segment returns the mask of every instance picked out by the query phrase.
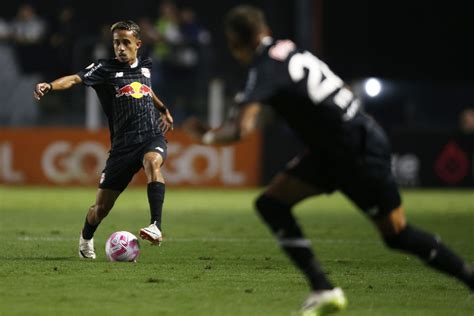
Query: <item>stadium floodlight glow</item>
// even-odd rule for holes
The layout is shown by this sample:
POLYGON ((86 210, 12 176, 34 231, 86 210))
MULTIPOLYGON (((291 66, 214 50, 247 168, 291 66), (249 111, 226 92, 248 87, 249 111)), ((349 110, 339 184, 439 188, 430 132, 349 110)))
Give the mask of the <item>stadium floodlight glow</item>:
POLYGON ((371 97, 375 97, 380 94, 380 93, 382 89, 382 85, 380 81, 378 79, 374 78, 371 78, 367 79, 364 85, 365 91, 366 94, 371 97))

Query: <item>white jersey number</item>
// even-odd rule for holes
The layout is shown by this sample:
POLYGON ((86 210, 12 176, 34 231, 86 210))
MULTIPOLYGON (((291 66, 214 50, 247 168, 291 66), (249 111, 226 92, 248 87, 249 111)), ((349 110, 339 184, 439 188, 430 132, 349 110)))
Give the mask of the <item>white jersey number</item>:
POLYGON ((296 83, 304 79, 306 69, 309 71, 307 81, 307 89, 309 97, 315 104, 319 104, 331 94, 340 89, 338 93, 334 97, 333 102, 338 106, 343 109, 347 108, 353 98, 353 94, 350 90, 343 88, 344 84, 342 80, 332 72, 326 64, 309 52, 305 52, 303 53, 298 53, 292 56, 289 62, 289 68, 288 68, 291 79, 296 83))

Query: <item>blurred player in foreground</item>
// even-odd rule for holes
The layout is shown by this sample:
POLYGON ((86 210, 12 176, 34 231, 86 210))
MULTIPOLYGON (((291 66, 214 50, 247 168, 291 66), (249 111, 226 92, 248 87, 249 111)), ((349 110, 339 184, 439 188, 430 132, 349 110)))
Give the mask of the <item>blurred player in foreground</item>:
POLYGON ((111 142, 111 150, 100 180, 95 203, 89 208, 79 242, 79 255, 83 258, 96 259, 93 241, 93 235, 101 221, 106 217, 121 193, 127 186, 137 171, 144 167, 148 182, 147 191, 151 216, 151 224, 138 232, 142 238, 159 245, 162 240, 161 224, 163 203, 165 191, 164 179, 160 169, 167 156, 167 145, 164 134, 173 128, 173 119, 167 108, 151 89, 151 60, 136 57, 141 44, 139 26, 132 21, 122 21, 113 24, 111 28, 115 58, 108 60, 99 60, 78 73, 60 78, 48 83, 44 82, 36 85, 34 96, 38 101, 50 91, 68 89, 77 84, 82 83, 95 89, 108 119, 111 142))
POLYGON ((312 251, 310 241, 305 238, 291 210, 294 205, 306 198, 339 190, 355 204, 374 223, 388 247, 415 255, 430 267, 456 278, 474 290, 474 273, 472 268, 443 244, 439 238, 408 224, 404 212, 398 187, 391 172, 389 143, 381 127, 359 108, 359 100, 355 98, 349 87, 320 60, 309 52, 300 50, 289 40, 276 41, 272 38, 263 14, 259 9, 249 6, 238 6, 229 12, 226 18, 226 34, 231 52, 236 59, 250 67, 244 92, 238 101, 239 107, 237 115, 217 129, 210 129, 195 119, 188 120, 184 125, 185 129, 206 144, 220 144, 238 140, 253 132, 258 126, 258 116, 262 104, 267 104, 282 117, 306 144, 306 151, 288 164, 285 170, 275 176, 265 191, 256 201, 257 212, 276 237, 280 246, 307 278, 312 291, 302 306, 302 315, 318 315, 344 309, 347 304, 347 300, 341 288, 335 287, 328 279, 312 251))

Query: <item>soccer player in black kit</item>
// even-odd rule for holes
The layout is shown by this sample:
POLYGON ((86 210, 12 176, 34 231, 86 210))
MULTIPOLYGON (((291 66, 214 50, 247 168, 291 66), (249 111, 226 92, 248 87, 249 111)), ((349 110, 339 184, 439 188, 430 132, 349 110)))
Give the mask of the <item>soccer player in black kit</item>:
POLYGON ((78 73, 60 78, 48 83, 44 82, 36 85, 34 96, 38 101, 49 91, 68 89, 77 84, 82 83, 95 89, 108 120, 111 143, 111 150, 101 177, 95 203, 89 208, 79 240, 79 254, 82 258, 95 259, 96 257, 93 240, 93 235, 101 221, 106 217, 121 193, 127 186, 136 172, 143 168, 147 177, 147 191, 151 217, 150 225, 140 230, 139 235, 157 246, 162 242, 161 224, 165 185, 164 179, 160 169, 167 156, 167 144, 164 134, 173 127, 173 119, 169 111, 151 89, 151 60, 139 58, 137 52, 141 45, 140 28, 132 21, 121 21, 112 25, 111 29, 115 58, 108 60, 99 60, 78 73))
POLYGON ((250 65, 245 89, 238 101, 238 114, 216 129, 210 129, 195 119, 189 120, 182 126, 206 144, 217 144, 240 140, 258 127, 257 120, 262 104, 266 104, 282 117, 304 142, 306 146, 305 152, 288 163, 286 169, 276 175, 263 194, 258 197, 255 204, 258 214, 274 234, 280 246, 302 272, 308 281, 312 291, 302 306, 302 315, 319 315, 344 309, 347 304, 347 300, 341 288, 334 287, 323 271, 291 210, 294 205, 306 198, 339 190, 355 204, 377 227, 383 240, 389 248, 415 255, 430 267, 456 278, 474 291, 474 273, 472 267, 455 254, 435 236, 407 223, 397 185, 391 172, 389 143, 381 127, 370 117, 361 110, 359 101, 344 82, 328 68, 326 64, 309 52, 301 50, 290 40, 277 40, 272 39, 262 11, 254 7, 242 5, 235 8, 228 13, 225 24, 228 43, 233 56, 242 63, 250 65))

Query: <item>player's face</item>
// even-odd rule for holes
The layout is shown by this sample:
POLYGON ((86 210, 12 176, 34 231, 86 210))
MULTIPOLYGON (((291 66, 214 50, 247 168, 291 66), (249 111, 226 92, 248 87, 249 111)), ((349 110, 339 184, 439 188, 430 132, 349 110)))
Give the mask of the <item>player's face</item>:
POLYGON ((114 50, 116 57, 120 62, 132 64, 136 61, 137 55, 138 50, 141 45, 141 41, 135 37, 132 31, 122 30, 116 30, 113 34, 113 44, 114 50))
POLYGON ((234 58, 235 58, 239 61, 245 64, 250 64, 253 58, 254 50, 248 45, 243 44, 240 42, 235 34, 231 32, 227 32, 226 34, 229 48, 234 58))

